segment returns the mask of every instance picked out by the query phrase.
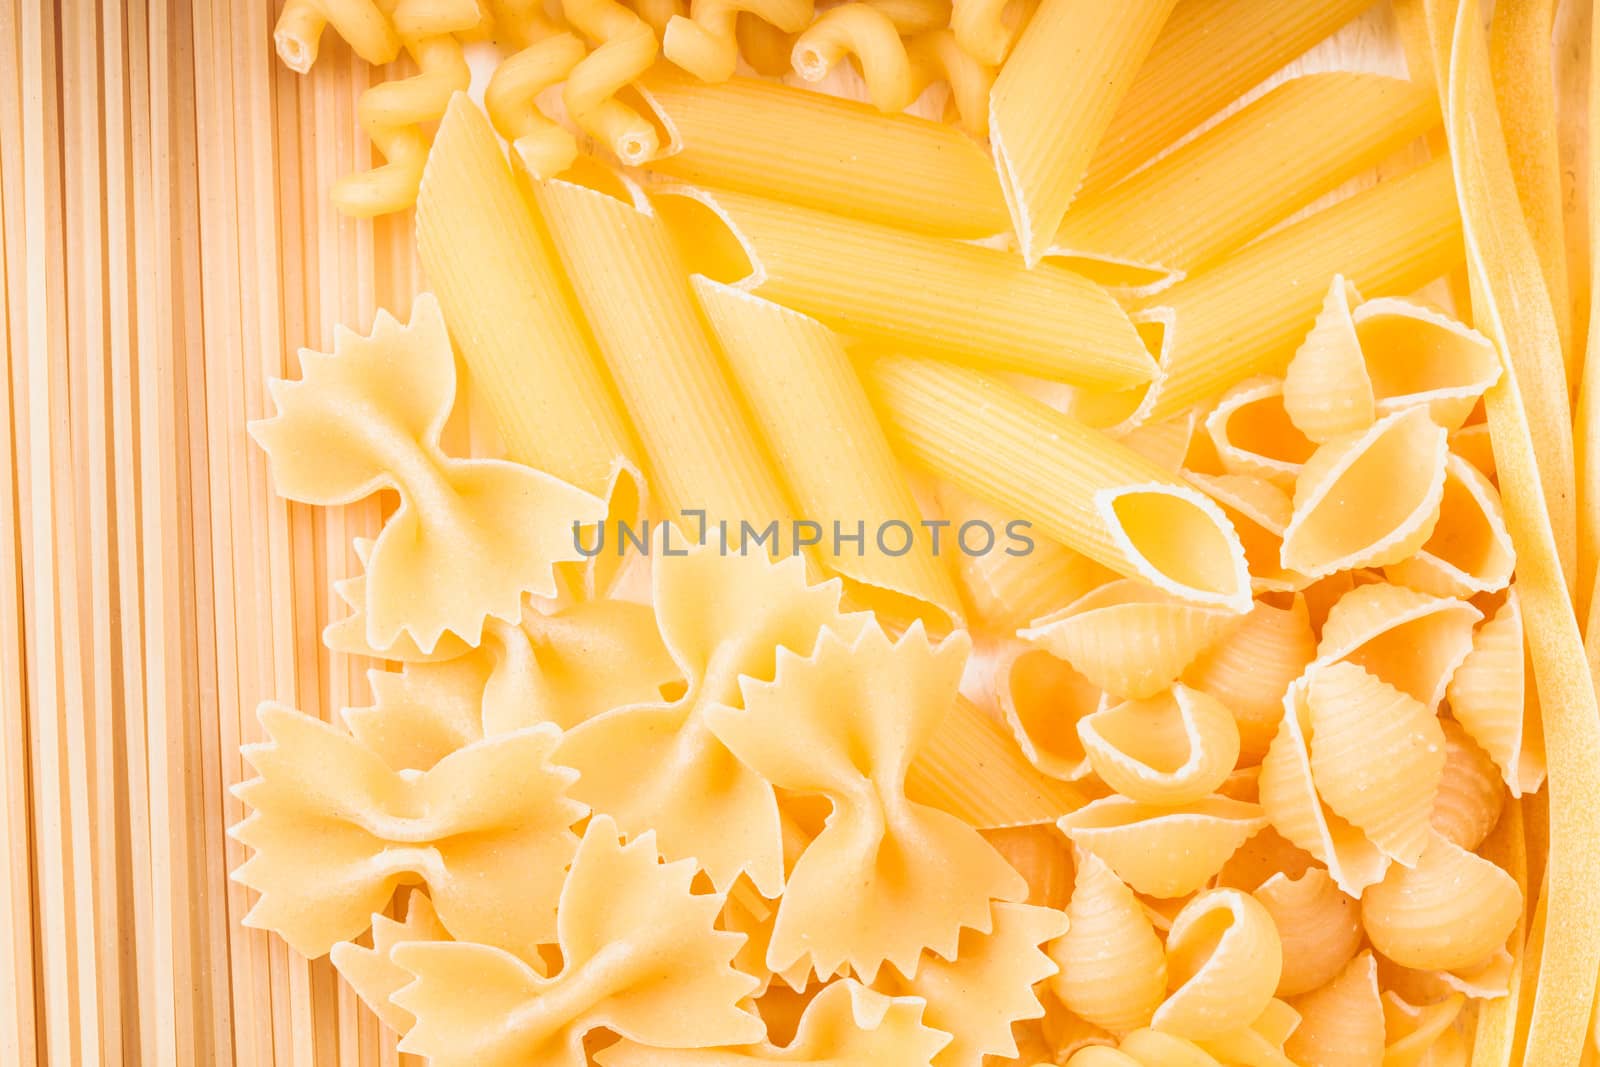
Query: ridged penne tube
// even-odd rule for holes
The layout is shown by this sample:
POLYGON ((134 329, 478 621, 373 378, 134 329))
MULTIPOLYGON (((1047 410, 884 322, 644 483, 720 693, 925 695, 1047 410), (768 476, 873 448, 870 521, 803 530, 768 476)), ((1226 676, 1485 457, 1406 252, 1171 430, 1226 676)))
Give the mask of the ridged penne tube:
POLYGON ((1305 463, 1295 484, 1294 513, 1285 532, 1281 560, 1284 567, 1315 578, 1348 569, 1397 563, 1415 553, 1431 536, 1438 521, 1448 451, 1446 430, 1432 423, 1424 409, 1414 408, 1385 417, 1363 433, 1336 439, 1320 446, 1305 463))
POLYGON ((1185 603, 1140 580, 1122 579, 1093 590, 1057 613, 1037 620, 1018 636, 1069 662, 1092 683, 1114 696, 1137 699, 1151 697, 1167 688, 1199 654, 1241 623, 1244 617, 1222 608, 1185 603))
POLYGON ((1233 769, 1239 750, 1239 732, 1228 709, 1211 696, 1179 684, 1154 699, 1122 702, 1081 719, 1077 728, 1088 759, 1100 779, 1121 795, 1144 803, 1178 805, 1198 800, 1216 790, 1233 769))
POLYGON ((1382 882, 1369 888, 1362 896, 1362 924, 1374 947, 1395 963, 1423 970, 1447 970, 1475 966, 1503 946, 1522 915, 1523 897, 1515 881, 1500 867, 1435 834, 1414 867, 1394 865, 1382 882))
POLYGON ((1322 306, 1312 326, 1287 366, 1282 387, 1283 406, 1293 424, 1309 439, 1319 443, 1363 431, 1376 420, 1376 399, 1355 329, 1354 310, 1362 301, 1359 292, 1340 274, 1330 281, 1322 306))
POLYGON ((995 704, 1022 753, 1035 768, 1055 778, 1072 781, 1086 777, 1091 770, 1078 730, 1079 721, 1096 711, 1103 693, 1079 673, 1069 663, 1044 650, 1009 642, 999 653, 993 671, 995 704))
POLYGON ((740 13, 749 14, 788 34, 799 33, 812 20, 813 0, 691 0, 688 17, 674 15, 667 23, 662 35, 663 52, 668 60, 706 82, 726 82, 733 75, 738 59, 737 24, 740 13))
POLYGON ((1538 701, 1527 662, 1520 597, 1514 586, 1493 616, 1481 624, 1471 639, 1470 651, 1449 678, 1447 694, 1452 715, 1494 761, 1513 797, 1537 792, 1547 772, 1538 701))
POLYGON ((1372 188, 1258 240, 1214 266, 1167 289, 1151 301, 1146 317, 1162 326, 1161 378, 1143 399, 1134 398, 1139 418, 1159 420, 1171 417, 1255 374, 1282 373, 1320 308, 1330 280, 1340 272, 1364 292, 1383 294, 1410 291, 1448 270, 1461 257, 1461 233, 1450 169, 1441 159, 1372 188))
POLYGON ((1370 953, 1361 953, 1323 987, 1293 1000, 1292 1005, 1301 1015, 1300 1024, 1286 1042, 1285 1051, 1297 1065, 1305 1067, 1360 1067, 1383 1062, 1386 1036, 1383 1007, 1380 996, 1376 963, 1370 953))
MULTIPOLYGON (((751 522, 758 528, 789 518, 791 510, 765 451, 722 367, 668 233, 641 192, 624 179, 619 195, 562 180, 535 183, 532 196, 643 445, 655 498, 675 517, 701 508, 708 527, 751 522)), ((749 549, 740 535, 738 551, 749 549)))
POLYGON ((372 65, 381 66, 394 60, 400 52, 401 41, 385 12, 372 0, 287 0, 274 27, 273 39, 278 56, 289 69, 300 74, 308 73, 317 59, 321 35, 329 24, 360 58, 372 65))
POLYGON ((806 82, 820 82, 849 54, 857 57, 871 103, 882 112, 900 112, 911 104, 920 90, 913 78, 912 65, 898 29, 889 17, 868 3, 848 2, 827 10, 799 35, 793 47, 792 62, 795 70, 806 82))
POLYGON ((1167 965, 1162 943, 1133 892, 1095 855, 1079 850, 1075 852, 1076 880, 1068 910, 1068 932, 1047 946, 1049 953, 1061 970, 1049 980, 1052 991, 1071 1012, 1089 1022, 1114 1032, 1123 1032, 1147 1025, 1166 993, 1167 965))
POLYGON ((1172 596, 1238 613, 1249 609, 1249 580, 1239 539, 1213 501, 1132 450, 992 378, 955 366, 905 358, 882 358, 865 369, 869 387, 897 452, 963 489, 1032 522, 1045 535, 1122 574, 1139 577, 1172 596))
POLYGON ((493 73, 484 94, 484 106, 497 131, 511 143, 512 149, 530 175, 537 179, 551 178, 571 167, 579 152, 575 136, 539 110, 534 98, 544 90, 563 81, 588 50, 575 35, 563 32, 544 37, 503 60, 493 73))
POLYGON ((1319 662, 1347 660, 1432 709, 1437 708, 1453 675, 1472 647, 1472 629, 1482 616, 1477 609, 1464 601, 1442 598, 1382 582, 1359 585, 1342 596, 1327 613, 1317 651, 1319 662))
POLYGON ((1046 266, 1030 271, 1013 256, 999 250, 921 236, 736 193, 679 188, 656 198, 659 208, 694 251, 684 256, 694 270, 815 317, 842 333, 967 364, 1020 372, 1091 387, 1116 389, 1148 381, 1155 366, 1128 317, 1103 289, 1068 270, 1046 266), (717 244, 717 218, 726 225, 730 240, 717 244))
POLYGON ((1444 773, 1439 777, 1439 792, 1433 803, 1433 812, 1429 822, 1440 835, 1470 851, 1481 845, 1499 819, 1507 796, 1500 780, 1500 769, 1457 722, 1447 719, 1443 722, 1445 745, 1444 773))
POLYGON ((1444 490, 1440 506, 1440 517, 1432 535, 1412 557, 1384 568, 1385 577, 1396 583, 1441 596, 1463 597, 1502 590, 1509 584, 1515 564, 1515 553, 1506 524, 1499 492, 1484 474, 1459 455, 1451 454, 1446 459, 1444 490))
POLYGON ((1113 188, 1074 201, 1052 244, 1051 254, 1131 266, 1178 277, 1207 266, 1352 177, 1368 169, 1439 123, 1438 103, 1432 90, 1405 80, 1362 73, 1336 72, 1304 75, 1280 85, 1183 146, 1113 188))
POLYGON ((1092 0, 1043 0, 1028 22, 997 77, 990 101, 990 141, 1023 259, 1031 266, 1037 263, 1050 244, 1086 174, 1093 152, 1173 6, 1173 0, 1128 0, 1109 8, 1092 0), (1073 60, 1063 68, 1063 56, 1073 60))
POLYGON ((1231 474, 1256 476, 1286 489, 1292 488, 1303 466, 1316 450, 1316 445, 1304 436, 1291 420, 1285 409, 1283 381, 1265 377, 1240 383, 1225 394, 1205 419, 1206 431, 1225 470, 1231 474))
POLYGON ((1304 699, 1312 728, 1310 745, 1312 778, 1324 804, 1364 832, 1373 845, 1403 865, 1415 864, 1431 834, 1429 822, 1445 762, 1445 738, 1437 717, 1426 706, 1350 662, 1334 662, 1310 670, 1304 699))
POLYGON ((1341 892, 1323 868, 1312 868, 1296 877, 1277 872, 1252 892, 1273 918, 1282 943, 1283 965, 1275 995, 1292 998, 1318 988, 1332 980, 1350 962, 1362 944, 1359 902, 1341 892))
POLYGON ((1247 765, 1257 762, 1265 754, 1283 716, 1283 693, 1315 657, 1316 644, 1304 598, 1297 595, 1288 607, 1281 608, 1265 601, 1257 602, 1241 624, 1195 658, 1182 674, 1183 682, 1215 697, 1232 712, 1240 733, 1241 762, 1247 765))
POLYGON ((1297 591, 1308 584, 1310 580, 1283 567, 1281 561, 1282 538, 1293 512, 1292 498, 1284 489, 1259 476, 1234 474, 1209 475, 1187 472, 1188 479, 1207 494, 1221 507, 1238 534, 1244 549, 1253 589, 1256 593, 1297 591))
MULTIPOLYGON (((837 536, 818 546, 828 567, 845 578, 862 603, 902 617, 925 616, 936 629, 959 626, 963 614, 952 576, 939 553, 951 554, 950 538, 942 548, 922 535, 920 511, 841 340, 819 322, 744 292, 697 277, 693 286, 739 389, 781 473, 800 515, 833 517, 870 531, 848 552, 837 536), (906 530, 904 546, 885 544, 883 532, 891 522, 906 530)), ((593 242, 594 228, 587 225, 572 234, 578 240, 593 242)))
POLYGON ((551 251, 519 189, 486 118, 463 93, 452 99, 434 142, 419 194, 416 217, 418 256, 443 309, 452 336, 510 457, 599 495, 607 493, 618 457, 634 458, 633 438, 593 357, 551 251), (528 338, 540 338, 538 348, 530 353, 528 338))
POLYGON ((1167 940, 1169 996, 1155 1012, 1152 1027, 1193 1039, 1213 1038, 1250 1025, 1272 1000, 1282 967, 1282 946, 1271 914, 1251 896, 1234 889, 1214 889, 1196 895, 1175 918, 1167 940))
POLYGON ((1215 796, 1178 806, 1158 806, 1114 796, 1099 799, 1058 820, 1058 825, 1074 843, 1105 861, 1132 889, 1152 897, 1171 898, 1184 896, 1202 887, 1246 840, 1268 824, 1259 806, 1215 796))
POLYGON ((781 84, 738 77, 713 87, 668 70, 657 69, 638 87, 668 133, 670 142, 648 168, 685 181, 767 197, 870 222, 937 236, 981 238, 1004 232, 1009 218, 990 158, 970 137, 946 124, 908 115, 886 115, 867 104, 781 84))
POLYGON ((630 85, 650 67, 657 55, 658 45, 654 30, 632 11, 613 0, 562 0, 562 11, 570 25, 598 44, 592 52, 569 71, 562 95, 571 120, 626 164, 636 166, 650 159, 659 147, 659 137, 652 123, 615 97, 618 92, 630 85))

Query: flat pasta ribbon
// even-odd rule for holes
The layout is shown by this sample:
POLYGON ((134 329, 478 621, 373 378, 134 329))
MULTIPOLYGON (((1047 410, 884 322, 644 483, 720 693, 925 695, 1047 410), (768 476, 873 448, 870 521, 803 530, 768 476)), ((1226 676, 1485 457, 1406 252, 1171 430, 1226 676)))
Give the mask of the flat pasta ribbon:
POLYGON ((251 433, 268 453, 278 493, 294 501, 329 506, 350 503, 389 487, 399 491, 401 502, 371 547, 365 584, 368 644, 385 649, 406 634, 423 654, 432 651, 446 632, 476 645, 486 616, 517 622, 524 592, 547 596, 556 593, 555 564, 581 559, 572 524, 597 522, 605 512, 599 499, 548 475, 507 461, 446 457, 438 442, 454 398, 455 376, 450 343, 437 301, 428 293, 418 297, 408 326, 380 311, 369 337, 338 331, 333 354, 301 351, 302 379, 270 382, 278 414, 250 425, 251 433))
POLYGON ((578 842, 570 828, 586 810, 566 795, 574 774, 550 762, 560 731, 548 723, 478 742, 451 754, 422 774, 393 772, 377 754, 329 724, 270 702, 257 713, 270 740, 242 747, 242 754, 259 774, 234 791, 253 812, 230 833, 255 853, 233 874, 236 880, 262 894, 244 924, 274 931, 305 956, 316 957, 361 934, 401 883, 425 883, 442 923, 455 936, 500 946, 535 960, 538 946, 552 939, 563 872, 578 842))
POLYGON ((661 863, 651 834, 620 844, 616 824, 603 815, 593 817, 577 850, 560 897, 556 927, 563 968, 548 978, 526 960, 491 945, 456 942, 413 942, 396 945, 390 956, 416 979, 391 997, 393 1003, 417 1019, 399 1049, 428 1057, 435 1067, 585 1067, 584 1036, 601 1027, 647 1047, 695 1049, 760 1042, 766 1030, 759 1017, 739 1006, 757 983, 731 966, 742 937, 713 928, 724 897, 692 893, 693 862, 661 863))
POLYGON ((825 627, 809 658, 782 649, 772 682, 743 681, 744 708, 718 707, 709 714, 709 726, 734 755, 773 785, 794 792, 824 795, 834 806, 827 823, 796 860, 783 894, 768 953, 768 965, 776 972, 807 956, 824 976, 848 962, 860 977, 870 982, 885 960, 911 974, 924 947, 953 958, 962 928, 991 929, 990 900, 1022 901, 1028 885, 972 826, 947 813, 906 798, 907 770, 953 706, 970 644, 962 634, 934 646, 919 623, 893 643, 873 620, 851 637, 825 627))

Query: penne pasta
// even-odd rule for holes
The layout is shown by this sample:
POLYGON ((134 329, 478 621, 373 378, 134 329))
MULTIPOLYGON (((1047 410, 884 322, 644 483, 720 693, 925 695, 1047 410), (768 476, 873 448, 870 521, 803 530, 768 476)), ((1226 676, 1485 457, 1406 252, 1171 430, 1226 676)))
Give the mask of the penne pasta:
POLYGON ((1032 267, 1044 255, 1082 183, 1093 154, 1116 109, 1173 6, 1174 0, 1126 0, 1109 8, 1092 0, 1042 0, 1002 67, 990 97, 990 142, 1012 223, 1025 262, 1032 267))
POLYGON ((1155 372, 1153 361, 1125 312, 1098 286, 1063 268, 1046 266, 1030 271, 1012 256, 998 250, 921 236, 741 194, 679 187, 656 198, 657 205, 680 241, 689 244, 684 257, 691 269, 811 316, 840 332, 973 365, 1020 372, 1097 388, 1120 389, 1147 382, 1155 372), (719 222, 726 227, 726 240, 712 244, 719 222))

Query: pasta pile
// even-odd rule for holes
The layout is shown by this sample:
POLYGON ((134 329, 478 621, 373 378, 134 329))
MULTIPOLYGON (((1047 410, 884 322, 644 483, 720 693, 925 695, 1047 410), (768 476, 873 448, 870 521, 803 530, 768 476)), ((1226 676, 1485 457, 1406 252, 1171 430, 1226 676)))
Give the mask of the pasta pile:
POLYGON ((283 498, 326 508, 386 493, 388 516, 335 591, 349 610, 322 635, 333 651, 373 659, 370 706, 342 709, 342 722, 266 703, 235 836, 251 853, 234 877, 258 896, 246 922, 333 966, 409 1052, 438 1065, 656 1067, 779 1062, 917 1067, 1579 1063, 1600 957, 1583 905, 1596 891, 1587 815, 1566 812, 1593 789, 1594 696, 1578 636, 1585 609, 1572 439, 1562 343, 1538 348, 1554 305, 1511 182, 1473 2, 1402 4, 1412 78, 1336 71, 1288 79, 1205 121, 1363 7, 1170 0, 752 2, 563 0, 559 14, 516 0, 287 0, 275 39, 285 63, 307 70, 326 23, 372 64, 408 54, 417 71, 367 90, 359 118, 387 162, 332 189, 339 210, 362 216, 415 208, 415 247, 429 291, 270 383, 275 412, 250 428, 283 498), (755 75, 827 80, 850 59, 867 103, 755 75), (1237 42, 1239 58, 1175 85, 1204 40, 1237 42), (476 95, 463 45, 492 40, 504 58, 476 95), (935 82, 949 87, 937 119, 903 113, 935 82))

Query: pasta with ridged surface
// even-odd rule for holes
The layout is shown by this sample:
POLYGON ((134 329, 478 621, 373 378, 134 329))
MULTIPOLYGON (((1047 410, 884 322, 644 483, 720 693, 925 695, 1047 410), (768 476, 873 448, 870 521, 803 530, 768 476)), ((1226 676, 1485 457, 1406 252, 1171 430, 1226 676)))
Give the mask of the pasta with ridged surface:
POLYGON ((1124 1032, 1147 1025, 1166 994, 1167 964, 1163 944, 1134 894, 1105 863, 1091 853, 1081 850, 1075 854, 1076 879, 1068 911, 1067 933, 1050 944, 1048 951, 1060 969, 1050 982, 1051 990, 1072 1013, 1112 1032, 1124 1032))
POLYGON ((1176 805, 1198 800, 1217 789, 1233 769, 1239 754, 1239 730, 1230 711, 1212 696, 1177 684, 1164 695, 1146 700, 1125 702, 1103 709, 1078 721, 1078 732, 1090 765, 1105 783, 1125 797, 1147 803, 1176 805))
POLYGON ((1196 1040, 1218 1037, 1250 1025, 1271 1001, 1281 974, 1282 946, 1273 918, 1257 900, 1241 891, 1223 888, 1198 893, 1175 917, 1166 945, 1170 993, 1153 1015, 1152 1027, 1196 1040))

